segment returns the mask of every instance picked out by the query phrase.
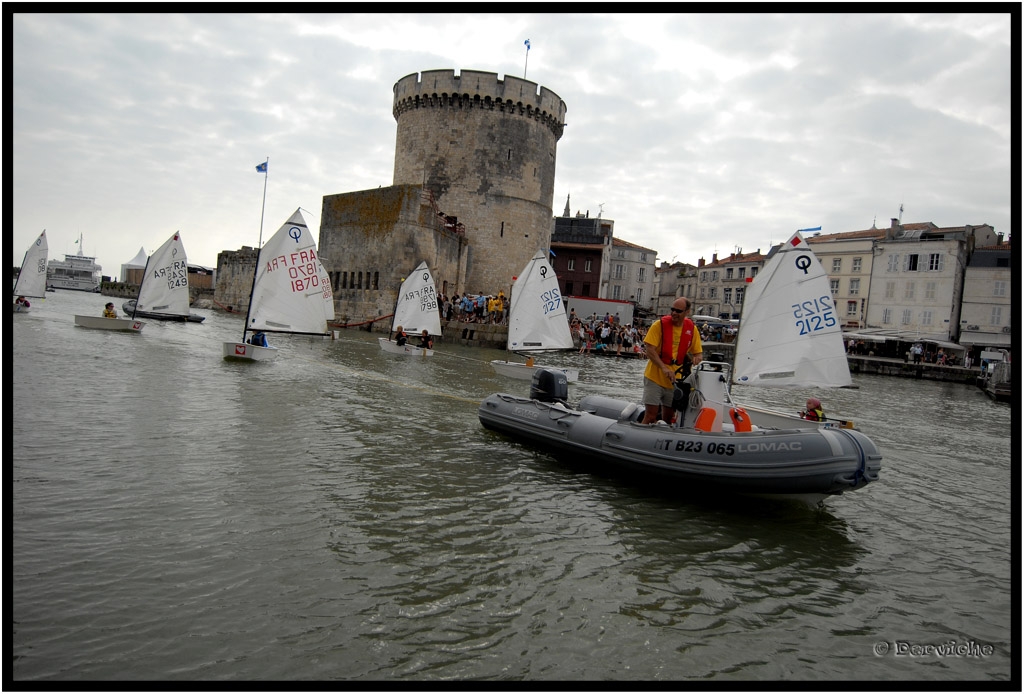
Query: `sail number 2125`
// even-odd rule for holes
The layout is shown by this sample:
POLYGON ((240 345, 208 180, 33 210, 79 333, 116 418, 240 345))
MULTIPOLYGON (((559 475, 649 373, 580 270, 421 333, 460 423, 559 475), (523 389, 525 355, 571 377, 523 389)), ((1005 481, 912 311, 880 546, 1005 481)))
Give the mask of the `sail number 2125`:
POLYGON ((837 323, 834 310, 834 304, 831 296, 824 296, 812 300, 808 300, 792 305, 795 323, 800 335, 805 335, 828 328, 834 327, 837 323))

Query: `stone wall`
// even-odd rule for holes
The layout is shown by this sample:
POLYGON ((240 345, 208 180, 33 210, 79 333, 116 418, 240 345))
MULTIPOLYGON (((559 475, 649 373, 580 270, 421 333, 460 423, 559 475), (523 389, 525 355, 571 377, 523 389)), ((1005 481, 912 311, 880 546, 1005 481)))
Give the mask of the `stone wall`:
POLYGON ((448 228, 443 216, 420 186, 402 185, 323 197, 318 251, 321 262, 331 278, 335 301, 335 322, 341 325, 363 324, 373 320, 375 330, 390 331, 391 321, 379 319, 393 314, 402 280, 422 261, 426 262, 433 276, 438 294, 449 295, 459 291, 465 275, 467 243, 465 237, 456 230, 448 228))
POLYGON ((217 263, 216 284, 214 292, 214 303, 220 308, 236 311, 247 312, 252 288, 256 262, 258 255, 257 249, 245 245, 238 251, 222 251, 218 254, 217 263))

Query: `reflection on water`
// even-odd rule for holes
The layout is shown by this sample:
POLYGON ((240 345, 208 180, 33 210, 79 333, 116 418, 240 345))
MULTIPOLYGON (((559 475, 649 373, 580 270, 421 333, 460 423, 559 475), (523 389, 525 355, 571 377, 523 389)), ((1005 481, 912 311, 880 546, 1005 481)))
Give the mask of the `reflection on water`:
MULTIPOLYGON (((435 358, 415 360, 382 353, 371 333, 344 330, 336 340, 280 337, 281 359, 265 365, 223 362, 219 345, 238 336, 241 318, 209 312, 204 324, 148 324, 141 335, 107 334, 74 327, 72 315, 102 310, 102 297, 60 291, 14 323, 12 512, 13 676, 18 681, 191 679, 272 680, 503 681, 1008 680, 1010 658, 1010 409, 965 386, 858 376, 855 388, 822 396, 827 412, 855 419, 883 450, 882 481, 812 511, 796 505, 703 498, 680 499, 621 477, 589 474, 579 461, 562 461, 484 430, 477 418, 478 401, 494 391, 526 394, 529 383, 501 379, 487 363, 504 352, 439 343, 435 358), (952 640, 991 643, 995 652, 983 658, 878 658, 871 649, 880 642, 944 643, 952 640)), ((581 370, 569 396, 639 397, 643 362, 567 354, 545 360, 581 370)), ((736 394, 753 403, 799 410, 806 393, 750 389, 736 394)))

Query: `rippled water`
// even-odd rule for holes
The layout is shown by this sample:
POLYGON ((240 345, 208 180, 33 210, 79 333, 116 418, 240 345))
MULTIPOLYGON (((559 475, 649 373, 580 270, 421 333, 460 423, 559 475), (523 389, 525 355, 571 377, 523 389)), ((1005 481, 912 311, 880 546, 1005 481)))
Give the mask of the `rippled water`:
MULTIPOLYGON (((881 482, 828 501, 824 512, 797 506, 668 498, 647 487, 588 473, 584 462, 559 461, 483 429, 477 418, 478 401, 493 391, 527 393, 528 382, 501 379, 486 362, 505 353, 438 343, 434 359, 418 360, 383 354, 370 333, 344 330, 337 340, 275 338, 283 353, 274 364, 233 364, 221 360, 221 342, 241 336, 241 318, 211 312, 203 325, 148 322, 141 336, 75 328, 74 313, 101 313, 103 297, 59 291, 13 320, 13 449, 10 551, 14 681, 122 680, 583 681, 708 681, 1010 680, 1012 647, 1010 407, 990 402, 978 389, 956 384, 855 376, 859 389, 830 392, 823 398, 828 413, 852 418, 884 451, 881 482)), ((571 399, 592 393, 639 398, 643 362, 568 355, 544 360, 581 368, 571 399)), ((749 389, 735 393, 747 401, 799 410, 806 393, 749 389)))

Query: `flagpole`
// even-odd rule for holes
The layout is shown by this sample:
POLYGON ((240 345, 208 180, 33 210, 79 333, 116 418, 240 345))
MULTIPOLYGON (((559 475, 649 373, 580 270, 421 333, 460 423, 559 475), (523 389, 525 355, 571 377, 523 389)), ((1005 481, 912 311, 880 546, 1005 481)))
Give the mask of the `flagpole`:
POLYGON ((265 185, 264 184, 263 198, 261 210, 261 218, 258 249, 262 247, 262 232, 264 220, 265 208, 265 202, 269 165, 268 167, 269 160, 269 156, 264 163, 265 185))
POLYGON ((526 47, 526 55, 524 65, 524 80, 526 77, 528 63, 528 59, 530 47, 530 42, 528 38, 524 43, 526 47))

